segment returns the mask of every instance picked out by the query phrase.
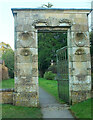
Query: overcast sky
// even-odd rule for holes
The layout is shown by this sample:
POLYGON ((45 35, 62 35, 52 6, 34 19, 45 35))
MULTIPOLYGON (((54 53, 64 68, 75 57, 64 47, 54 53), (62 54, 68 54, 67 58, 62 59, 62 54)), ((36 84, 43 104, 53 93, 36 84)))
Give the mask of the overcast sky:
POLYGON ((11 8, 35 8, 39 7, 43 4, 47 4, 49 2, 53 4, 53 8, 91 8, 91 1, 93 0, 0 0, 0 42, 2 42, 2 41, 11 45, 11 46, 14 50, 14 21, 13 16, 11 10, 11 8))

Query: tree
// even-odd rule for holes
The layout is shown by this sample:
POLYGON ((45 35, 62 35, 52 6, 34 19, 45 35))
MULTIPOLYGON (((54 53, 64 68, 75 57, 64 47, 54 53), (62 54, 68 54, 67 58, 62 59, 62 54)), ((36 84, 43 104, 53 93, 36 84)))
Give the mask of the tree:
POLYGON ((92 57, 93 55, 93 31, 91 31, 90 36, 90 41, 91 45, 90 50, 92 57))
POLYGON ((47 6, 46 4, 43 4, 42 7, 45 8, 43 7, 47 8, 51 8, 53 5, 52 4, 48 2, 47 6))
POLYGON ((90 48, 91 58, 91 62, 92 68, 91 66, 92 70, 92 74, 93 72, 93 31, 91 31, 90 34, 90 43, 91 47, 90 48))
POLYGON ((11 49, 10 45, 3 42, 1 42, 0 45, 0 51, 2 51, 2 55, 4 53, 6 49, 11 49))
POLYGON ((91 66, 92 78, 92 90, 93 88, 93 31, 91 31, 90 34, 90 41, 91 45, 90 49, 91 57, 91 66))
POLYGON ((39 33, 38 36, 38 45, 39 43, 38 47, 39 57, 38 55, 39 63, 39 71, 41 76, 43 77, 43 75, 50 65, 51 64, 51 60, 54 60, 52 61, 56 62, 56 50, 61 49, 59 48, 63 48, 62 47, 67 45, 67 34, 65 33, 60 32, 56 32, 52 33, 51 31, 51 33, 47 32, 48 33, 39 33))
POLYGON ((2 58, 5 62, 5 66, 8 67, 10 79, 11 78, 15 77, 14 76, 14 51, 11 49, 6 49, 6 51, 2 54, 2 58))

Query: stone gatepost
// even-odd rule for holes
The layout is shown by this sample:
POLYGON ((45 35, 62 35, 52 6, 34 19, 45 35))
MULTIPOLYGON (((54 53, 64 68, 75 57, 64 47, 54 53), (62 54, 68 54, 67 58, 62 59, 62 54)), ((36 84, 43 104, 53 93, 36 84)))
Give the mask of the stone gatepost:
POLYGON ((90 48, 89 32, 88 23, 88 18, 87 14, 83 14, 79 15, 77 12, 76 17, 75 19, 74 17, 75 22, 71 28, 71 41, 69 45, 70 47, 68 48, 70 53, 69 54, 69 83, 70 99, 72 101, 70 101, 72 104, 85 100, 89 98, 91 98, 91 71, 90 48))
POLYGON ((24 13, 19 13, 15 14, 14 12, 15 24, 15 87, 14 98, 13 104, 19 106, 37 107, 38 105, 38 56, 37 39, 37 33, 35 29, 31 27, 31 26, 28 21, 29 21, 29 15, 27 21, 24 13))

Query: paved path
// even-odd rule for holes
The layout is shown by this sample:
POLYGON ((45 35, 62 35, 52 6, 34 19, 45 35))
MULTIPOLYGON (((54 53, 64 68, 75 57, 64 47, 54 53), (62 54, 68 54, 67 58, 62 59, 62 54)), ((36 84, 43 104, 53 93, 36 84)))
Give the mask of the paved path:
MULTIPOLYGON (((45 118, 73 118, 73 120, 76 120, 74 118, 68 109, 69 107, 69 106, 65 104, 61 104, 57 102, 55 98, 41 88, 39 88, 39 100, 42 112, 44 120, 45 120, 45 118)), ((68 119, 64 119, 66 120, 68 119)))

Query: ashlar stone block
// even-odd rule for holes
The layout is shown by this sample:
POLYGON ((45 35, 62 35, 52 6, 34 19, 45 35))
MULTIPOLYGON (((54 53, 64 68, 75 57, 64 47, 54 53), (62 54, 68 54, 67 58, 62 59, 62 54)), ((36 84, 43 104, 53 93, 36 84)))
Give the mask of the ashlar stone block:
POLYGON ((38 61, 38 55, 37 57, 38 51, 36 48, 18 48, 16 51, 16 62, 19 63, 30 63, 38 61))
POLYGON ((27 85, 19 84, 15 84, 15 89, 18 93, 23 92, 30 92, 28 93, 32 92, 30 93, 38 91, 38 84, 25 84, 27 85))
POLYGON ((31 93, 27 92, 28 93, 24 92, 25 93, 21 92, 23 93, 14 93, 13 97, 14 95, 13 99, 14 97, 13 104, 17 106, 21 106, 34 107, 38 107, 39 102, 38 99, 38 93, 36 92, 31 93))
POLYGON ((86 62, 73 62, 73 69, 74 67, 73 71, 73 75, 77 75, 79 78, 79 76, 83 76, 88 75, 88 71, 87 68, 89 68, 89 64, 86 62))
POLYGON ((72 104, 76 104, 77 103, 85 100, 91 97, 91 95, 90 91, 85 91, 87 90, 80 92, 82 91, 71 91, 72 97, 72 104))
POLYGON ((37 33, 35 32, 31 32, 25 31, 23 32, 17 32, 17 41, 16 45, 17 43, 17 48, 23 48, 21 47, 28 48, 37 48, 37 33))
POLYGON ((23 76, 32 75, 32 64, 30 63, 17 63, 17 71, 16 69, 17 76, 23 76))
POLYGON ((32 77, 31 75, 27 75, 25 76, 19 76, 15 77, 15 84, 28 85, 32 85, 30 84, 34 85, 32 84, 38 84, 38 77, 32 77))
POLYGON ((72 41, 70 44, 73 48, 75 46, 80 47, 90 47, 89 36, 89 32, 88 31, 84 32, 85 31, 78 31, 74 32, 71 32, 72 36, 71 42, 72 41))

